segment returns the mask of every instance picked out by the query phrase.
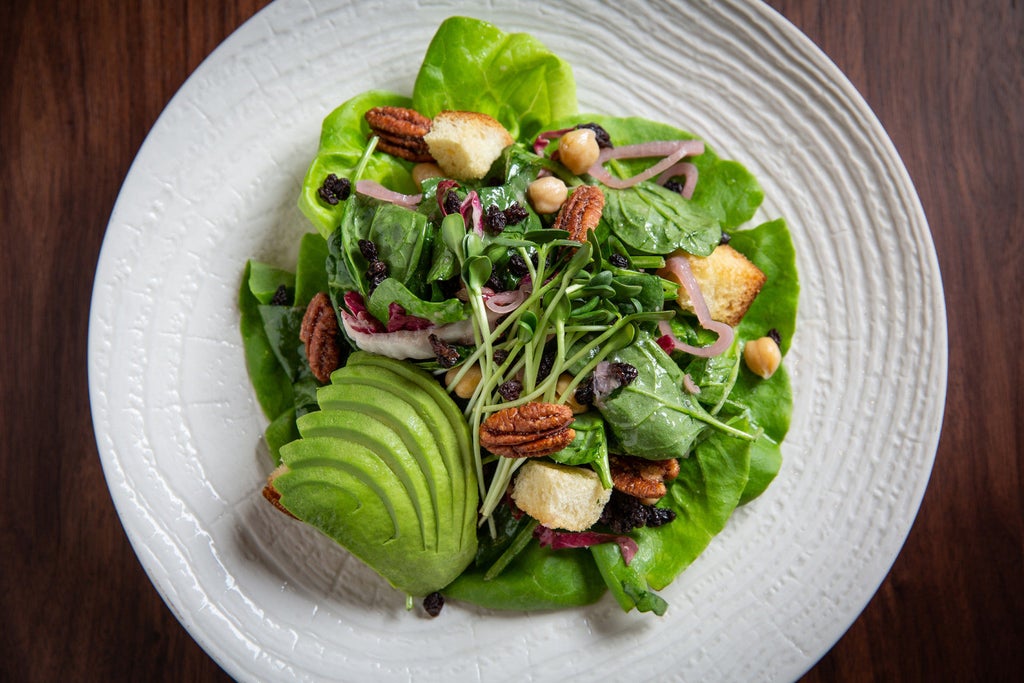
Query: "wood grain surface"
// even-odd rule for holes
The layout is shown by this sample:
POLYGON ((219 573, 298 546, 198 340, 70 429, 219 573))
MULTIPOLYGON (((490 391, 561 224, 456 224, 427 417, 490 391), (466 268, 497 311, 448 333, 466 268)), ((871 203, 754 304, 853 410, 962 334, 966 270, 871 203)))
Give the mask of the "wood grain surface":
MULTIPOLYGON (((0 681, 216 681, 228 678, 181 627, 149 582, 126 539, 104 483, 90 420, 86 368, 86 336, 92 280, 104 230, 120 185, 149 128, 186 77, 228 34, 266 3, 259 0, 71 1, 0 2, 0 276, 3 298, 0 329, 6 350, 0 357, 0 494, 3 512, 0 536, 0 681)), ((945 418, 934 471, 918 517, 902 552, 874 598, 842 639, 803 679, 809 681, 1011 681, 1024 672, 1024 512, 1021 471, 1024 364, 1021 359, 1024 274, 1024 6, 1019 0, 897 2, 892 0, 771 1, 834 60, 873 107, 903 157, 928 215, 944 279, 949 329, 949 378, 945 418)))

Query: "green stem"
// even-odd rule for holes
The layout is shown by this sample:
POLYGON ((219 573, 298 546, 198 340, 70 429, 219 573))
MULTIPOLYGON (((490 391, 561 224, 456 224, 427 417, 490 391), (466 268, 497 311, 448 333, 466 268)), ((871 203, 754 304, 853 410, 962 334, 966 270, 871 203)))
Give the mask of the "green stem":
POLYGON ((483 575, 483 580, 488 581, 492 580, 501 574, 501 573, 515 558, 520 553, 528 546, 533 537, 533 533, 539 524, 537 520, 531 518, 515 537, 506 549, 483 575))

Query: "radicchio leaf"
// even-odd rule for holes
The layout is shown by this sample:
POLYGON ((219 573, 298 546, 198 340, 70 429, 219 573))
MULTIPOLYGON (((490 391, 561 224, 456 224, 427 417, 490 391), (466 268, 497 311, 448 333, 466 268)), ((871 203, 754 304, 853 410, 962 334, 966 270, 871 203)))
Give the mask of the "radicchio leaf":
POLYGON ((533 535, 538 539, 542 547, 550 547, 554 550, 569 548, 585 548, 601 544, 615 542, 619 547, 624 563, 628 566, 638 550, 637 542, 628 536, 588 531, 578 532, 557 531, 539 524, 533 535))

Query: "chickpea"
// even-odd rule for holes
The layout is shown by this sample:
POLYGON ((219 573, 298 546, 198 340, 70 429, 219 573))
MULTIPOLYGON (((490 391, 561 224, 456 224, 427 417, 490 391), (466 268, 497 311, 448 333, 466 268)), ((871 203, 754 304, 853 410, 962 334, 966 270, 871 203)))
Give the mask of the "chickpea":
MULTIPOLYGON (((480 383, 482 376, 482 372, 478 364, 472 364, 466 371, 461 380, 454 386, 453 391, 459 398, 468 399, 472 397, 478 384, 480 383)), ((454 378, 461 370, 461 366, 457 366, 448 370, 445 376, 445 381, 446 385, 450 385, 454 378)))
POLYGON ((438 165, 432 162, 417 163, 413 168, 411 173, 413 181, 418 189, 422 190, 422 182, 427 179, 438 177, 444 177, 444 174, 438 165))
MULTIPOLYGON (((560 375, 556 385, 556 395, 561 399, 565 391, 574 378, 574 377, 566 372, 560 375)), ((565 401, 565 405, 569 407, 574 414, 580 414, 588 411, 589 407, 588 405, 581 404, 575 399, 575 392, 565 401)))
POLYGON ((579 175, 584 173, 597 162, 600 152, 595 133, 591 128, 579 128, 564 134, 559 140, 558 157, 562 164, 575 174, 579 175))
POLYGON ((542 214, 549 214, 557 212, 567 199, 568 189, 564 182, 555 176, 547 176, 534 181, 527 187, 527 195, 530 202, 536 212, 542 214))
POLYGON ((764 379, 770 378, 780 366, 781 360, 781 351, 777 343, 770 337, 766 336, 749 342, 744 346, 743 355, 745 363, 751 371, 764 379))

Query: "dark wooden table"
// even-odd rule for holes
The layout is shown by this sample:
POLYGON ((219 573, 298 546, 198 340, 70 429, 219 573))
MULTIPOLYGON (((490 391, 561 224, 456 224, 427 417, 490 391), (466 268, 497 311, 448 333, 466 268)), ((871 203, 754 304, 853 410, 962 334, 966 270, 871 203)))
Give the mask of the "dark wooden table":
MULTIPOLYGON (((143 2, 38 0, 0 3, 0 281, 3 292, 0 424, 0 615, 0 681, 213 681, 227 678, 177 622, 149 582, 124 535, 104 483, 90 420, 86 370, 86 336, 92 278, 105 227, 122 179, 150 126, 186 76, 234 29, 265 3, 261 0, 143 2)), ((842 639, 806 676, 805 681, 1010 681, 1024 672, 1024 497, 1022 493, 1024 256, 1024 4, 1017 0, 895 2, 891 0, 772 0, 772 4, 810 36, 844 70, 880 117, 909 169, 929 218, 944 278, 949 326, 949 386, 944 425, 931 482, 906 545, 874 599, 842 639)))

